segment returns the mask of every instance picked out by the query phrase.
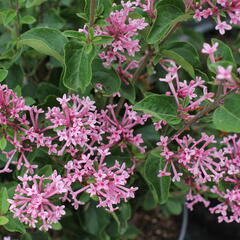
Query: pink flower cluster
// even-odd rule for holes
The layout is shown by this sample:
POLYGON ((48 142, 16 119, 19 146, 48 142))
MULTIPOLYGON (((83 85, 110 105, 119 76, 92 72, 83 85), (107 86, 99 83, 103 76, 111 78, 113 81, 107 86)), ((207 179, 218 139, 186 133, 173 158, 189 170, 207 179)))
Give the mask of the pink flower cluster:
POLYGON ((4 121, 5 128, 1 129, 6 140, 13 145, 13 150, 5 153, 8 159, 6 166, 0 172, 1 173, 10 172, 10 164, 16 165, 19 171, 23 166, 27 169, 24 177, 18 177, 22 183, 16 189, 14 200, 9 200, 11 204, 11 210, 19 220, 32 227, 39 227, 43 230, 47 230, 64 215, 64 206, 54 205, 54 202, 59 196, 62 201, 71 201, 76 209, 82 203, 77 196, 84 192, 90 195, 90 197, 97 197, 99 202, 98 207, 103 207, 111 211, 117 210, 117 206, 122 200, 127 201, 128 198, 133 198, 136 187, 126 187, 127 181, 130 177, 135 167, 135 163, 133 161, 131 168, 127 168, 124 162, 120 164, 117 160, 112 165, 107 161, 106 156, 110 154, 109 150, 113 147, 117 146, 123 151, 130 145, 135 145, 143 154, 146 147, 142 146, 143 140, 141 134, 134 135, 134 127, 138 125, 143 125, 150 116, 146 115, 140 116, 137 112, 132 110, 132 106, 125 104, 124 114, 122 120, 118 120, 115 111, 115 105, 111 105, 107 106, 106 110, 97 111, 94 101, 89 98, 80 98, 76 95, 69 96, 65 95, 61 98, 56 98, 61 107, 50 107, 46 113, 35 106, 30 107, 25 105, 23 98, 19 98, 10 90, 5 86, 0 86, 1 117, 4 121), (31 176, 34 172, 36 165, 31 165, 28 160, 28 152, 33 151, 33 148, 42 148, 47 149, 49 155, 59 156, 63 155, 71 159, 65 165, 66 174, 58 175, 56 171, 49 177, 35 175, 31 176), (20 156, 17 161, 13 160, 15 154, 20 156), (76 181, 80 184, 78 189, 76 189, 76 181), (46 119, 43 121, 39 119, 46 119))
POLYGON ((169 86, 171 92, 167 92, 166 95, 173 95, 175 99, 178 106, 179 117, 183 119, 190 119, 195 115, 189 114, 193 111, 199 109, 202 103, 207 100, 212 102, 213 100, 214 93, 208 92, 207 88, 204 84, 204 80, 200 77, 196 77, 196 79, 192 80, 188 83, 186 80, 182 82, 179 77, 178 72, 179 68, 173 60, 165 59, 160 61, 160 64, 167 73, 166 77, 158 79, 162 82, 166 82, 169 86), (197 92, 198 88, 202 89, 203 94, 200 98, 197 92))
POLYGON ((145 18, 137 19, 133 19, 129 17, 129 13, 135 10, 135 2, 130 2, 124 3, 122 0, 122 9, 114 11, 110 15, 107 19, 108 25, 102 30, 98 29, 98 34, 103 35, 112 36, 114 39, 112 43, 107 44, 108 49, 99 55, 105 61, 105 65, 108 66, 114 61, 117 61, 120 65, 127 60, 127 57, 123 54, 127 53, 128 56, 134 56, 136 52, 140 50, 139 39, 133 39, 133 37, 137 36, 137 31, 145 28, 149 24, 145 23, 145 18))
POLYGON ((216 146, 216 141, 214 140, 214 136, 209 136, 202 132, 201 138, 197 140, 189 136, 185 136, 181 139, 178 137, 175 138, 178 147, 176 151, 171 151, 168 145, 168 138, 161 136, 160 141, 158 145, 162 147, 162 152, 159 154, 164 157, 166 162, 165 166, 159 173, 159 177, 171 176, 173 171, 173 181, 180 181, 181 177, 190 188, 190 190, 187 196, 187 206, 192 210, 194 205, 199 202, 203 203, 205 207, 209 207, 210 203, 205 197, 205 194, 213 193, 220 199, 223 201, 214 207, 210 207, 209 209, 211 213, 220 214, 218 221, 232 222, 233 221, 240 222, 240 207, 239 203, 240 197, 240 191, 239 187, 240 181, 240 138, 235 134, 224 138, 220 143, 219 150, 216 146), (221 181, 226 183, 225 188, 223 184, 220 191, 219 188, 221 181))
POLYGON ((15 200, 9 200, 10 205, 10 211, 14 213, 14 217, 19 219, 22 222, 34 228, 38 226, 40 230, 44 230, 46 231, 50 228, 52 224, 58 222, 65 213, 64 208, 65 208, 64 204, 59 206, 54 204, 52 198, 62 194, 68 190, 65 185, 61 176, 60 177, 55 170, 50 177, 37 176, 39 175, 29 176, 25 175, 22 177, 18 177, 22 183, 17 186, 15 194, 13 198, 15 200))
POLYGON ((209 0, 201 0, 200 2, 194 3, 196 4, 191 3, 192 8, 195 10, 195 15, 192 17, 200 21, 204 18, 207 18, 211 16, 215 18, 216 18, 217 22, 215 29, 219 31, 221 35, 225 34, 226 30, 231 30, 232 28, 231 24, 240 25, 240 4, 239 0, 219 0, 215 1, 209 0), (223 20, 223 16, 225 16, 230 19, 230 24, 227 23, 226 20, 223 20))
POLYGON ((133 128, 137 125, 144 125, 148 118, 150 118, 150 115, 145 114, 142 116, 137 115, 137 112, 132 110, 132 106, 125 104, 125 112, 121 122, 118 121, 114 111, 116 105, 109 105, 107 106, 107 110, 102 110, 101 115, 102 130, 107 134, 108 144, 104 146, 109 148, 117 144, 120 146, 122 151, 123 151, 123 149, 127 147, 125 143, 129 143, 136 146, 142 152, 140 153, 144 153, 146 147, 141 145, 143 142, 142 135, 138 133, 135 137, 133 133, 133 128))
MULTIPOLYGON (((128 198, 134 198, 134 192, 138 189, 135 187, 127 188, 126 186, 127 180, 132 172, 132 169, 126 169, 125 162, 121 165, 117 160, 114 165, 108 168, 107 165, 104 161, 106 156, 111 153, 107 149, 103 150, 99 149, 98 152, 98 156, 95 157, 89 154, 88 155, 82 154, 80 160, 76 159, 68 162, 65 166, 67 172, 66 181, 70 189, 69 191, 73 201, 73 206, 77 209, 79 205, 85 204, 80 200, 78 200, 80 195, 84 192, 89 193, 91 197, 97 196, 99 203, 96 207, 103 207, 107 209, 111 212, 119 208, 112 205, 118 205, 123 198, 126 202, 128 198), (72 186, 77 182, 83 186, 75 191, 72 186)), ((62 200, 69 200, 67 194, 62 200)))

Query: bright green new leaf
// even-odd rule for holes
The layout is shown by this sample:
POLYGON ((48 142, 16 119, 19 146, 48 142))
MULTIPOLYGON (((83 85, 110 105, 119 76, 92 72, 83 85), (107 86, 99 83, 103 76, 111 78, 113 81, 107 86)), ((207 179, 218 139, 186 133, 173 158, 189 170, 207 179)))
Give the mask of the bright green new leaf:
POLYGON ((53 223, 52 225, 52 229, 58 231, 62 229, 62 227, 61 223, 57 222, 58 223, 53 223))
POLYGON ((9 221, 9 219, 8 218, 4 216, 0 216, 0 226, 6 225, 9 221))
POLYGON ((21 18, 21 23, 24 24, 32 24, 37 21, 36 20, 33 16, 28 15, 25 16, 21 18))
POLYGON ((33 48, 37 51, 43 54, 49 55, 55 57, 59 62, 63 63, 64 61, 63 54, 64 50, 64 46, 67 42, 68 41, 66 37, 59 31, 55 29, 51 28, 34 28, 30 30, 21 35, 20 41, 19 44, 24 45, 26 45, 33 48))
POLYGON ((80 39, 84 39, 86 38, 86 34, 83 33, 78 31, 71 30, 67 30, 62 33, 66 36, 66 37, 80 39))

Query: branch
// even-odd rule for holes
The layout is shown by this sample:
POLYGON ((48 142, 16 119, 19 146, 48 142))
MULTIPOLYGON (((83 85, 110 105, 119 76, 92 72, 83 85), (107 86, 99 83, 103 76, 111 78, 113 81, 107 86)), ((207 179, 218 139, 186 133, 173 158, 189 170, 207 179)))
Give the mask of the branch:
MULTIPOLYGON (((168 140, 168 144, 172 142, 176 137, 180 135, 185 131, 189 129, 193 123, 197 122, 201 117, 207 114, 212 111, 213 111, 223 104, 224 102, 223 103, 224 98, 230 94, 234 93, 237 90, 235 89, 234 89, 230 91, 225 95, 217 97, 214 102, 208 105, 201 111, 196 114, 191 120, 187 121, 185 125, 177 131, 177 133, 168 140)), ((160 150, 163 148, 160 146, 151 150, 146 153, 146 157, 154 151, 160 150)))

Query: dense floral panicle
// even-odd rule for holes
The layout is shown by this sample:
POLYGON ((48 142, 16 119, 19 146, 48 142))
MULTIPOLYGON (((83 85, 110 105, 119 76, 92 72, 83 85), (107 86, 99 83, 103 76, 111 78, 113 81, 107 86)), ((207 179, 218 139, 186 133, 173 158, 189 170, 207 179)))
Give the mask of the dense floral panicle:
POLYGON ((223 144, 223 148, 221 149, 221 153, 224 163, 225 173, 226 171, 227 177, 224 178, 226 181, 230 181, 237 184, 240 179, 239 177, 240 171, 240 138, 239 138, 236 133, 235 135, 231 135, 227 137, 225 137, 221 143, 223 144))
POLYGON ((219 0, 215 1, 209 0, 201 0, 200 2, 195 4, 195 6, 192 2, 191 7, 196 10, 195 11, 195 15, 192 17, 199 21, 201 21, 204 17, 205 19, 211 16, 215 18, 217 22, 215 29, 219 31, 222 36, 227 30, 231 30, 232 28, 231 24, 233 24, 240 25, 240 4, 239 0, 219 0), (222 18, 230 19, 229 23, 228 23, 222 18))
POLYGON ((27 115, 26 113, 28 108, 25 104, 25 100, 21 97, 17 97, 17 95, 5 85, 0 85, 0 125, 6 125, 7 132, 4 128, 1 133, 6 140, 13 145, 14 149, 8 152, 3 152, 6 156, 7 162, 2 170, 0 170, 0 173, 11 172, 11 169, 9 168, 10 164, 16 164, 18 171, 23 165, 27 168, 29 172, 33 172, 33 170, 36 166, 30 164, 25 155, 26 152, 31 152, 32 148, 25 143, 25 137, 24 132, 30 127, 30 123, 27 119, 27 115), (19 156, 18 160, 13 162, 13 158, 18 154, 19 156), (11 134, 8 133, 11 132, 11 134))
POLYGON ((108 144, 102 148, 109 148, 115 145, 119 145, 122 150, 126 148, 126 144, 129 143, 135 145, 144 154, 146 146, 140 146, 143 142, 142 135, 140 134, 134 135, 134 127, 138 125, 144 125, 144 124, 150 116, 146 114, 142 116, 138 115, 136 111, 132 110, 132 106, 125 104, 125 110, 124 115, 121 121, 118 120, 115 113, 115 109, 116 105, 108 105, 106 110, 101 111, 101 129, 107 134, 108 144))
POLYGON ((205 81, 200 77, 196 77, 196 79, 189 82, 185 81, 180 81, 179 74, 178 76, 178 72, 179 68, 174 61, 167 59, 160 61, 160 64, 167 73, 166 77, 158 79, 162 82, 166 82, 169 86, 171 93, 167 92, 167 95, 173 95, 175 99, 178 106, 179 116, 180 117, 187 120, 192 118, 194 116, 189 113, 199 108, 202 103, 207 100, 212 102, 213 100, 214 93, 209 92, 205 85, 205 81), (203 94, 201 97, 197 93, 197 89, 201 89, 203 94), (188 98, 188 106, 184 105, 184 104, 188 98))
POLYGON ((237 186, 232 190, 228 189, 224 192, 220 191, 217 186, 214 186, 211 190, 211 192, 215 194, 220 198, 221 198, 223 202, 209 209, 211 213, 215 213, 221 216, 218 216, 218 221, 221 222, 227 222, 227 223, 235 221, 240 224, 240 203, 239 205, 240 197, 240 191, 239 186, 235 185, 237 186))
POLYGON ((222 154, 218 152, 216 147, 209 147, 210 144, 215 144, 214 136, 209 136, 203 132, 200 139, 196 140, 188 135, 180 139, 179 137, 175 137, 175 141, 176 141, 178 145, 178 149, 176 153, 170 150, 168 146, 168 137, 161 136, 160 140, 157 144, 162 147, 163 152, 159 155, 164 156, 166 163, 165 167, 159 172, 159 177, 164 176, 168 176, 172 174, 167 170, 169 165, 171 165, 174 177, 173 176, 173 181, 180 181, 180 176, 182 176, 182 173, 178 173, 175 166, 177 163, 188 171, 195 180, 196 184, 202 184, 208 182, 213 181, 217 183, 224 173, 224 158, 222 154))
POLYGON ((140 50, 139 40, 133 38, 137 35, 137 31, 145 28, 148 24, 146 23, 144 18, 138 19, 133 19, 129 17, 129 13, 135 10, 135 2, 129 3, 131 2, 124 3, 122 0, 122 9, 114 11, 110 15, 107 19, 108 25, 102 30, 98 29, 98 34, 112 36, 115 40, 111 43, 105 45, 109 49, 100 54, 100 57, 105 61, 105 65, 108 66, 113 62, 111 61, 117 60, 117 62, 122 63, 128 58, 123 54, 127 53, 128 56, 134 56, 136 52, 140 50))
POLYGON ((58 98, 61 108, 57 107, 49 108, 46 114, 46 118, 50 121, 57 134, 57 140, 63 143, 63 144, 60 150, 58 150, 58 155, 63 155, 65 150, 69 151, 73 148, 80 147, 86 147, 90 148, 95 142, 99 142, 101 139, 101 135, 98 127, 97 126, 98 124, 96 108, 93 101, 88 97, 80 99, 77 95, 68 96, 64 95, 62 98, 58 98))
POLYGON ((14 195, 13 200, 9 200, 10 205, 10 211, 14 213, 14 217, 19 219, 22 222, 34 228, 38 225, 40 225, 40 230, 44 230, 46 231, 51 228, 51 224, 58 222, 65 213, 63 204, 62 206, 54 205, 51 199, 55 196, 61 195, 67 191, 67 190, 61 176, 59 176, 55 170, 50 177, 38 176, 39 175, 29 176, 25 175, 22 177, 18 177, 21 182, 17 187, 14 195))
POLYGON ((15 93, 10 89, 8 89, 7 85, 0 85, 0 123, 1 125, 10 124, 15 120, 19 121, 21 123, 25 121, 25 119, 23 116, 23 120, 20 115, 20 114, 25 108, 26 107, 24 99, 21 97, 17 97, 16 93, 15 93))
POLYGON ((208 181, 212 181, 218 182, 221 177, 222 177, 223 173, 222 167, 223 165, 222 159, 216 159, 216 154, 217 148, 209 146, 211 144, 215 144, 216 142, 213 136, 209 136, 203 132, 200 139, 196 140, 188 135, 183 137, 182 139, 178 138, 175 138, 176 142, 177 142, 179 147, 178 152, 175 156, 178 160, 178 162, 192 174, 197 184, 204 183, 208 181))
MULTIPOLYGON (((99 203, 96 207, 103 207, 111 212, 119 208, 113 206, 120 203, 123 198, 126 202, 128 198, 134 198, 134 192, 138 189, 135 187, 127 188, 126 186, 127 180, 132 172, 132 169, 126 169, 125 162, 121 165, 117 160, 113 166, 109 167, 104 162, 105 157, 110 154, 107 149, 103 150, 99 149, 99 157, 96 157, 92 160, 90 155, 82 155, 81 160, 77 160, 69 161, 66 165, 67 174, 66 181, 69 186, 76 182, 82 183, 82 188, 77 190, 71 189, 70 194, 72 197, 73 202, 73 206, 77 209, 79 205, 84 204, 84 202, 78 201, 79 197, 83 192, 87 192, 92 197, 97 195, 99 203)), ((62 200, 69 200, 66 195, 62 200)))

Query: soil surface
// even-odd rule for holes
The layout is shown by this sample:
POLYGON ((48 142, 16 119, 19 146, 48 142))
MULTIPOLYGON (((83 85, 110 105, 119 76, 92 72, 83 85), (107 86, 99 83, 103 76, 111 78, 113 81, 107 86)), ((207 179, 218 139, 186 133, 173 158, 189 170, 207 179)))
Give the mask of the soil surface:
POLYGON ((181 226, 181 216, 172 216, 168 217, 163 215, 159 209, 154 209, 156 210, 146 211, 138 211, 135 215, 133 221, 137 228, 141 230, 141 234, 139 236, 136 240, 177 240, 178 238, 181 226))

